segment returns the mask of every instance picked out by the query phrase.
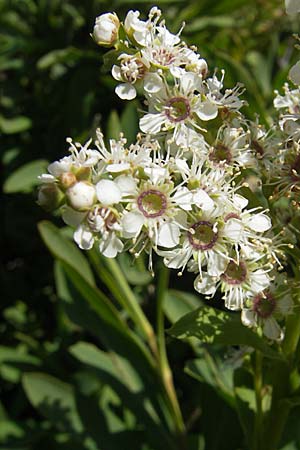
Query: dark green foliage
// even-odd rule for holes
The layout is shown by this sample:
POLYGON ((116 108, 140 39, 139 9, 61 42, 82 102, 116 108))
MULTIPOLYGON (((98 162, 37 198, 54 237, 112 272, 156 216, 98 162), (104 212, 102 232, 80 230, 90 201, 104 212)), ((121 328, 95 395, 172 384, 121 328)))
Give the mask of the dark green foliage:
MULTIPOLYGON (((115 10, 121 19, 128 9, 140 8, 144 17, 153 1, 108 0, 0 0, 0 82, 0 122, 3 189, 2 274, 0 371, 1 387, 0 420, 0 450, 159 450, 185 448, 192 450, 235 450, 248 448, 238 418, 244 428, 253 415, 248 375, 239 371, 233 381, 233 369, 240 358, 229 357, 224 370, 224 357, 231 350, 221 345, 214 350, 205 343, 214 341, 214 332, 204 344, 192 339, 182 342, 172 337, 180 335, 180 324, 199 313, 192 312, 203 304, 202 300, 173 274, 165 305, 168 329, 175 322, 167 339, 169 356, 180 404, 188 431, 186 448, 178 439, 165 393, 155 369, 152 356, 137 326, 132 323, 109 284, 113 277, 106 268, 97 276, 104 262, 99 259, 99 266, 92 269, 93 255, 84 256, 67 237, 69 230, 59 233, 53 225, 42 221, 39 236, 36 223, 51 217, 36 205, 37 176, 52 161, 65 154, 67 135, 82 142, 93 136, 98 126, 107 131, 107 138, 116 138, 122 130, 130 143, 134 140, 137 129, 139 102, 134 101, 124 106, 114 93, 115 82, 102 69, 103 50, 96 46, 90 36, 95 17, 103 12, 115 10), (56 260, 53 272, 53 258, 45 248, 43 240, 56 260)), ((259 112, 265 122, 269 119, 273 88, 280 89, 292 61, 297 58, 289 30, 298 31, 297 24, 284 17, 282 2, 278 0, 254 1, 237 0, 207 1, 158 0, 157 4, 164 10, 167 24, 176 33, 184 20, 188 23, 182 34, 188 43, 197 45, 202 56, 207 58, 212 72, 214 66, 226 69, 226 88, 241 80, 247 89, 245 96, 251 106, 245 110, 251 119, 259 112)), ((138 302, 146 312, 150 322, 154 320, 154 283, 142 258, 134 265, 129 255, 121 255, 119 262, 138 302)), ((232 333, 226 344, 244 344, 243 334, 270 359, 279 356, 246 328, 236 340, 237 323, 231 315, 227 323, 232 333)), ((299 450, 299 405, 294 408, 284 434, 284 450, 299 450)), ((216 311, 216 317, 227 317, 226 313, 216 311)), ((215 342, 225 344, 219 337, 215 342)))

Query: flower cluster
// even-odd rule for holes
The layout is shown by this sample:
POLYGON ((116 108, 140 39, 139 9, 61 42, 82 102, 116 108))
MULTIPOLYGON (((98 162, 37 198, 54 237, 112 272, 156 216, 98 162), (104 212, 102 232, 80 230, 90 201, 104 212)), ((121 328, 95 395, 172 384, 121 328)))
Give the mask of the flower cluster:
MULTIPOLYGON (((107 13, 97 18, 93 34, 98 45, 115 46, 116 60, 112 68, 112 76, 119 82, 115 91, 120 98, 130 100, 141 92, 147 108, 140 117, 140 132, 135 143, 128 145, 122 134, 119 140, 110 140, 107 146, 101 131, 97 130, 96 141, 89 140, 84 147, 68 138, 70 155, 49 165, 48 173, 40 176, 39 203, 49 209, 59 209, 65 223, 75 228, 74 239, 80 248, 87 250, 96 245, 103 255, 110 258, 125 250, 137 256, 144 251, 149 254, 149 268, 152 272, 152 252, 162 257, 165 265, 177 270, 180 276, 185 269, 195 274, 194 289, 208 298, 220 292, 227 308, 231 310, 242 310, 242 322, 248 326, 261 326, 266 336, 272 339, 280 339, 282 331, 276 321, 292 311, 291 297, 286 287, 283 298, 273 280, 278 278, 277 268, 281 266, 281 240, 275 235, 268 210, 261 207, 251 207, 245 191, 251 192, 246 177, 249 170, 258 175, 262 169, 269 172, 270 161, 276 154, 277 137, 265 131, 259 124, 246 121, 239 111, 244 102, 238 98, 242 91, 240 84, 232 89, 223 90, 224 72, 208 77, 208 65, 195 48, 189 48, 180 38, 180 34, 172 34, 166 27, 159 8, 153 7, 146 21, 141 20, 138 11, 129 11, 123 24, 115 14, 107 13)), ((298 120, 296 108, 297 94, 286 90, 285 97, 278 97, 278 104, 289 108, 292 118, 282 120, 282 129, 290 139, 291 133, 286 131, 290 120, 289 129, 298 120)), ((298 177, 298 165, 291 174, 298 177)), ((297 137, 298 129, 291 134, 297 137)))

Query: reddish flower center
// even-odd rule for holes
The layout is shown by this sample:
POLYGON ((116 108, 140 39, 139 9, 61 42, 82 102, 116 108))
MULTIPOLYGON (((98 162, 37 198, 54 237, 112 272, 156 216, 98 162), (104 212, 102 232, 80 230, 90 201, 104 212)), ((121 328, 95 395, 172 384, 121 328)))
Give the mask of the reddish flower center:
POLYGON ((274 297, 271 293, 267 291, 268 292, 263 292, 256 295, 254 299, 253 305, 253 309, 259 317, 266 319, 272 315, 276 307, 276 302, 274 297))
POLYGON ((237 265, 234 261, 230 261, 225 271, 221 276, 221 277, 227 284, 234 285, 238 285, 244 282, 246 278, 247 274, 247 271, 245 263, 241 261, 237 265))
POLYGON ((212 148, 209 155, 209 159, 216 164, 225 163, 229 164, 230 163, 232 159, 232 155, 229 148, 222 144, 223 143, 219 143, 214 147, 212 148))
POLYGON ((138 196, 137 203, 139 209, 145 217, 150 218, 155 218, 163 215, 167 208, 167 199, 165 194, 158 190, 154 189, 150 189, 143 192, 138 196))
POLYGON ((174 97, 169 100, 166 104, 165 113, 169 120, 173 122, 179 122, 184 120, 188 117, 189 117, 191 110, 190 105, 188 99, 187 99, 183 97, 174 97))
POLYGON ((213 230, 213 224, 208 221, 200 221, 191 226, 194 232, 188 232, 188 238, 190 243, 195 249, 200 250, 206 250, 211 249, 214 245, 218 238, 218 233, 213 230))

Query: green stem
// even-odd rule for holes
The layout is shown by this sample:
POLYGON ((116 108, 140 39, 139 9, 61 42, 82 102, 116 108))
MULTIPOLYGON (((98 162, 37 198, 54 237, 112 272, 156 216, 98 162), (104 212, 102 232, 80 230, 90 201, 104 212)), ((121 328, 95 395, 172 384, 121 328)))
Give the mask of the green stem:
POLYGON ((106 272, 105 267, 101 267, 99 264, 99 255, 91 251, 90 253, 90 257, 100 277, 111 291, 114 295, 116 299, 120 304, 127 311, 134 322, 140 329, 147 340, 154 355, 158 353, 154 330, 151 325, 140 306, 135 295, 131 289, 123 273, 115 259, 107 258, 105 259, 105 263, 108 268, 110 273, 106 272))
POLYGON ((290 407, 288 403, 284 399, 289 396, 289 380, 290 370, 286 362, 278 361, 272 368, 273 375, 272 384, 273 388, 272 397, 271 409, 268 415, 268 422, 265 431, 264 441, 266 450, 278 450, 280 442, 288 416, 290 407))
POLYGON ((184 436, 185 432, 185 427, 175 389, 171 370, 168 361, 166 350, 164 323, 164 317, 163 304, 169 281, 169 270, 162 264, 160 268, 157 290, 157 329, 158 351, 158 362, 162 380, 174 414, 175 423, 178 435, 181 440, 181 448, 185 448, 184 436))
POLYGON ((254 450, 261 450, 262 440, 263 413, 262 406, 262 393, 263 383, 262 368, 263 356, 260 351, 256 351, 255 356, 254 381, 255 394, 256 402, 256 410, 254 428, 254 450))

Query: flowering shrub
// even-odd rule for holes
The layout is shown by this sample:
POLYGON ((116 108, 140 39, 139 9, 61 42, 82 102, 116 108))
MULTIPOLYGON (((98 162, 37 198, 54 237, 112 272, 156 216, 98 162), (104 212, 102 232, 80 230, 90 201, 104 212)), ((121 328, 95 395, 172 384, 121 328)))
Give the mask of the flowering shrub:
MULTIPOLYGON (((122 134, 119 140, 110 139, 107 147, 99 128, 94 143, 90 140, 83 146, 68 139, 70 155, 49 165, 48 173, 40 176, 39 204, 52 209, 59 207, 65 224, 75 227, 74 240, 81 249, 88 250, 96 245, 104 257, 115 258, 119 252, 128 251, 137 257, 144 251, 149 255, 149 269, 152 273, 153 252, 162 257, 165 265, 182 275, 185 269, 195 274, 194 289, 209 299, 220 290, 227 309, 242 312, 242 323, 247 326, 260 328, 270 340, 283 340, 284 332, 278 322, 294 311, 291 291, 292 283, 284 269, 286 265, 286 249, 292 247, 294 231, 282 229, 272 210, 274 200, 284 195, 293 196, 293 202, 297 204, 297 186, 299 169, 297 135, 299 127, 297 123, 298 88, 290 91, 286 84, 284 96, 277 95, 274 101, 275 108, 287 110, 269 131, 257 122, 248 121, 241 112, 243 87, 239 84, 232 89, 223 89, 225 72, 209 74, 208 65, 194 47, 188 47, 180 38, 181 30, 175 35, 168 30, 158 8, 153 6, 146 21, 140 20, 138 11, 128 11, 123 24, 115 14, 108 13, 96 18, 93 35, 98 44, 116 48, 110 53, 117 63, 112 66, 112 76, 121 83, 116 86, 115 92, 121 99, 131 100, 139 93, 144 99, 144 108, 139 123, 141 133, 134 144, 128 145, 122 134), (265 186, 274 186, 275 192, 269 199, 269 208, 248 206, 255 187, 249 185, 248 178, 260 182, 259 188, 263 193, 265 186)), ((299 70, 297 65, 291 69, 291 78, 295 83, 299 70)))

